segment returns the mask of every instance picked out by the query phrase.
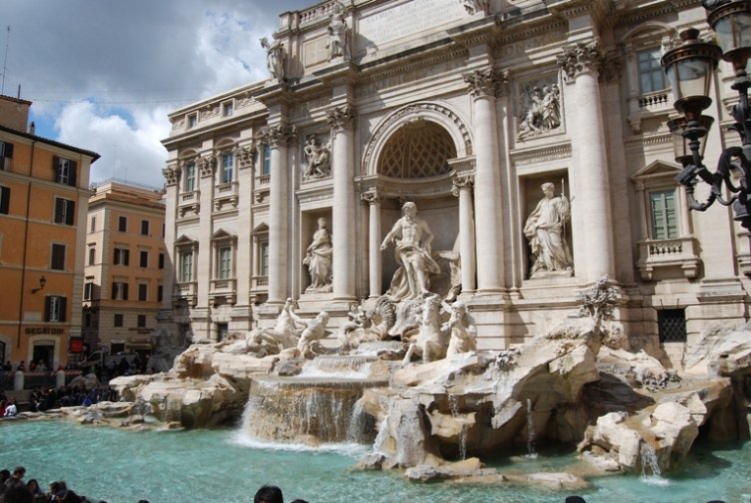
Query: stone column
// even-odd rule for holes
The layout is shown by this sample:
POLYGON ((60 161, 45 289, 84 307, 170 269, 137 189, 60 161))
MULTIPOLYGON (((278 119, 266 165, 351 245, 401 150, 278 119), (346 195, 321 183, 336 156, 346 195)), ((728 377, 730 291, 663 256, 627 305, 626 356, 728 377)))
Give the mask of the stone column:
POLYGON ((162 171, 165 179, 165 231, 164 238, 166 258, 168 262, 165 266, 163 277, 163 296, 160 308, 160 317, 171 316, 174 291, 175 275, 178 265, 178 259, 174 245, 177 238, 176 234, 177 210, 179 198, 179 191, 178 182, 181 170, 178 160, 171 160, 162 171))
POLYGON ((613 241, 611 231, 613 224, 609 196, 608 164, 606 151, 607 141, 605 136, 598 78, 601 58, 597 41, 581 43, 564 51, 557 59, 563 71, 565 81, 573 92, 570 110, 575 113, 568 115, 572 146, 576 166, 572 172, 575 201, 572 208, 572 222, 575 238, 578 242, 574 258, 576 275, 593 282, 604 276, 613 277, 613 241))
POLYGON ((345 105, 327 112, 327 119, 331 127, 332 143, 333 196, 332 221, 333 272, 332 285, 335 299, 344 300, 355 300, 355 222, 356 204, 354 184, 353 121, 353 113, 349 106, 345 105))
POLYGON ((286 298, 288 293, 288 273, 289 269, 288 258, 288 183, 287 146, 294 133, 294 129, 286 124, 281 124, 269 128, 267 140, 271 148, 270 157, 270 198, 269 221, 269 257, 268 304, 282 304, 286 298))
POLYGON ((452 194, 459 197, 459 245, 461 272, 462 292, 469 292, 474 291, 476 286, 475 281, 476 264, 473 207, 472 195, 473 181, 473 176, 469 175, 458 175, 453 178, 452 194))
POLYGON ((502 233, 502 221, 500 213, 501 195, 496 106, 496 95, 499 79, 495 71, 489 68, 484 70, 479 70, 465 76, 473 102, 473 127, 475 135, 476 152, 475 193, 475 212, 483 216, 477 223, 476 236, 478 292, 497 292, 502 290, 504 285, 502 247, 501 239, 502 233))
POLYGON ((373 189, 361 194, 361 199, 369 204, 369 236, 368 240, 369 262, 369 298, 378 298, 381 294, 381 288, 382 268, 380 244, 381 242, 381 226, 380 201, 377 190, 373 189))

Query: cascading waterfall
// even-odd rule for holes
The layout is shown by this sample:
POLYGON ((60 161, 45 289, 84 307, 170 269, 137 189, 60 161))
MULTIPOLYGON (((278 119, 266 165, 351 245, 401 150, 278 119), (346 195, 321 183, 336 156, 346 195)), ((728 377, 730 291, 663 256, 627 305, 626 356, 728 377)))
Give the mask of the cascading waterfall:
MULTIPOLYGON (((467 450, 466 446, 467 440, 467 427, 466 423, 462 422, 462 428, 460 436, 459 451, 459 456, 460 460, 466 460, 467 450)), ((454 395, 448 394, 448 402, 451 413, 454 418, 459 419, 458 398, 454 395)))
POLYGON ((530 398, 527 398, 526 402, 526 406, 527 444, 527 453, 526 457, 531 459, 535 459, 538 455, 535 450, 534 445, 535 433, 534 428, 533 415, 532 402, 530 398))
POLYGON ((243 421, 244 431, 257 440, 317 444, 321 442, 345 442, 352 438, 363 437, 364 419, 357 425, 353 416, 363 416, 362 409, 357 409, 356 404, 364 388, 375 385, 384 385, 381 381, 348 379, 334 376, 325 378, 295 376, 297 377, 260 377, 253 380, 243 421), (353 431, 360 431, 354 435, 353 431))
POLYGON ((661 476, 661 471, 655 449, 649 442, 644 441, 640 445, 641 480, 647 483, 657 485, 666 485, 670 482, 661 476))

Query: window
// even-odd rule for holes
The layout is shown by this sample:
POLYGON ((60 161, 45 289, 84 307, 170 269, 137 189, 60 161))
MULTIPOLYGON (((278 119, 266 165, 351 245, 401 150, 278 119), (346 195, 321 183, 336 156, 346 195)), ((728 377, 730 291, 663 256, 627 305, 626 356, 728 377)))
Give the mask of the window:
POLYGON ((123 327, 124 323, 124 319, 123 314, 114 314, 113 325, 116 327, 123 327))
POLYGON ((271 166, 271 149, 269 144, 263 144, 262 151, 262 157, 261 176, 267 176, 270 174, 271 166))
POLYGON ((653 191, 649 193, 650 206, 652 223, 652 239, 673 239, 678 237, 678 225, 676 207, 676 193, 674 189, 663 191, 653 191))
POLYGON ((149 255, 148 251, 144 250, 141 250, 139 255, 139 266, 143 268, 147 268, 148 266, 149 255))
POLYGON ((160 252, 159 254, 158 261, 158 268, 160 269, 164 269, 165 263, 165 256, 164 252, 160 252))
POLYGON ((145 328, 146 326, 146 315, 140 314, 138 315, 137 316, 137 327, 140 328, 145 328))
POLYGON ((112 281, 112 300, 128 300, 128 283, 123 281, 112 281))
POLYGON ((124 248, 115 248, 114 250, 113 265, 118 265, 129 266, 129 250, 124 248))
POLYGON ((195 163, 191 161, 185 164, 183 172, 183 192, 192 192, 195 190, 196 168, 195 163))
POLYGON ((193 251, 182 251, 180 255, 179 282, 191 282, 193 277, 193 251))
POLYGON ((53 168, 55 172, 55 182, 71 186, 76 186, 76 173, 77 163, 71 160, 59 157, 53 157, 53 168))
POLYGON ((13 144, 5 142, 0 141, 0 170, 10 170, 10 163, 13 156, 13 144))
POLYGON ((222 104, 222 113, 225 117, 234 115, 233 114, 233 102, 229 101, 222 104))
POLYGON ((139 283, 138 286, 138 300, 141 301, 147 301, 148 299, 148 284, 144 283, 139 283))
POLYGON ((66 297, 58 296, 45 296, 45 315, 44 320, 48 322, 64 322, 66 317, 66 307, 67 301, 66 297))
POLYGON ((50 269, 57 270, 65 270, 65 265, 66 245, 62 244, 52 244, 51 257, 50 269))
POLYGON ((217 338, 216 341, 219 342, 223 340, 227 337, 228 331, 228 324, 226 323, 216 323, 216 334, 217 338))
POLYGON ((260 276, 268 276, 268 261, 269 243, 266 241, 264 241, 259 243, 259 272, 258 270, 260 276))
POLYGON ((95 286, 93 282, 89 281, 87 281, 84 285, 84 300, 93 300, 94 298, 94 290, 95 286))
POLYGON ((160 283, 157 287, 157 300, 158 302, 162 302, 163 298, 163 285, 161 284, 160 283))
POLYGON ((149 220, 142 220, 141 223, 141 235, 148 236, 150 233, 150 229, 149 220))
POLYGON ((0 186, 0 214, 9 214, 10 194, 10 187, 0 186))
POLYGON ((75 202, 61 198, 55 198, 55 207, 54 222, 69 225, 74 225, 75 202))
POLYGON ((216 275, 217 279, 228 279, 232 277, 232 248, 228 246, 222 247, 217 250, 217 273, 216 275))
POLYGON ((665 72, 661 65, 661 56, 659 47, 647 50, 641 51, 637 53, 640 88, 641 93, 645 94, 665 89, 665 72))
POLYGON ((197 114, 189 114, 187 118, 187 122, 188 128, 192 128, 196 127, 197 123, 197 114))
POLYGON ((222 163, 220 175, 220 183, 225 184, 231 183, 233 179, 233 175, 234 157, 232 153, 224 153, 221 157, 221 163, 222 163))
POLYGON ((95 265, 96 257, 96 248, 92 246, 93 247, 89 247, 88 254, 88 265, 95 265))
POLYGON ((118 219, 118 231, 121 232, 127 232, 127 217, 123 216, 119 216, 118 219))
POLYGON ((685 314, 685 309, 665 309, 658 311, 658 319, 659 339, 661 343, 670 342, 686 342, 687 338, 685 314))
POLYGON ((96 217, 92 217, 90 221, 90 232, 92 233, 96 231, 96 217))

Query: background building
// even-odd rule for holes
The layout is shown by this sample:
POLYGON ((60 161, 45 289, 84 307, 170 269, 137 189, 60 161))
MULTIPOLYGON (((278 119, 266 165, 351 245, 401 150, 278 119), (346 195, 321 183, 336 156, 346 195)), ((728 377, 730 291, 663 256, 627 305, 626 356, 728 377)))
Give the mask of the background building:
POLYGON ((166 258, 164 246, 164 208, 161 191, 114 181, 106 181, 97 185, 89 200, 88 222, 86 227, 85 270, 83 294, 83 315, 84 339, 89 350, 104 349, 113 354, 123 351, 149 351, 151 347, 149 335, 156 325, 156 320, 163 298, 163 276, 166 258))
MULTIPOLYGON (((481 348, 500 348, 524 340, 577 309, 579 292, 606 276, 619 287, 619 305, 615 315, 633 345, 680 360, 683 343, 714 321, 737 322, 748 318, 749 235, 734 223, 728 209, 716 205, 704 214, 692 213, 674 177, 680 171, 667 121, 674 114, 672 97, 659 62, 663 51, 690 25, 708 31, 704 9, 695 1, 640 0, 474 1, 443 0, 322 2, 303 11, 283 13, 272 41, 265 41, 271 78, 191 105, 171 113, 172 131, 167 140, 166 244, 175 269, 171 293, 177 322, 197 339, 219 340, 226 331, 248 330, 256 320, 272 319, 287 296, 298 298, 305 316, 326 308, 334 326, 360 298, 370 307, 386 290, 399 265, 392 250, 381 251, 380 242, 399 217, 403 201, 414 201, 435 235, 431 248, 442 272, 433 276, 431 289, 444 295, 451 287, 449 256, 461 258, 461 296, 478 322, 481 348), (313 289, 305 259, 320 217, 329 221, 333 267, 329 290, 313 289), (555 203, 560 216, 555 234, 540 235, 536 221, 555 203), (550 197, 540 189, 544 183, 555 184, 550 197)), ((737 98, 726 84, 734 78, 732 69, 721 62, 710 115, 720 124, 731 122, 727 106, 737 98)), ((709 136, 706 159, 716 159, 723 144, 738 141, 716 126, 709 136)))
POLYGON ((89 194, 88 187, 90 164, 100 157, 96 153, 52 141, 33 134, 33 125, 27 133, 28 112, 31 102, 0 95, 0 283, 5 291, 0 297, 0 358, 14 362, 44 361, 46 366, 64 364, 75 354, 83 349, 81 334, 81 306, 85 225, 89 194))

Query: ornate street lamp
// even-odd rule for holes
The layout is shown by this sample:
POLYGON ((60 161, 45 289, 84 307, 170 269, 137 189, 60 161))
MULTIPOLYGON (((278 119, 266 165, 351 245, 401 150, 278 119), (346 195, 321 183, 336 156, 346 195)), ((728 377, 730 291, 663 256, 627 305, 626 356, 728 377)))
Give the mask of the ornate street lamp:
POLYGON ((703 0, 702 4, 708 11, 708 21, 715 32, 720 45, 698 40, 699 31, 692 28, 681 33, 682 44, 667 52, 661 60, 669 79, 676 99, 674 106, 683 117, 669 122, 670 130, 681 138, 682 147, 676 150, 676 160, 682 164, 683 169, 676 179, 686 187, 690 208, 703 212, 716 201, 726 206, 732 205, 736 219, 745 228, 751 230, 751 203, 747 193, 751 185, 751 114, 748 101, 748 92, 751 82, 746 72, 746 64, 751 54, 751 0, 703 0), (716 170, 712 172, 703 163, 703 141, 713 122, 711 118, 701 114, 713 103, 708 93, 711 79, 720 58, 732 63, 735 71, 735 80, 731 87, 739 92, 739 103, 734 106, 732 113, 735 123, 732 127, 741 137, 742 147, 730 147, 724 150, 719 159, 716 170), (697 201, 694 196, 694 189, 700 179, 710 186, 710 192, 705 201, 697 201))

